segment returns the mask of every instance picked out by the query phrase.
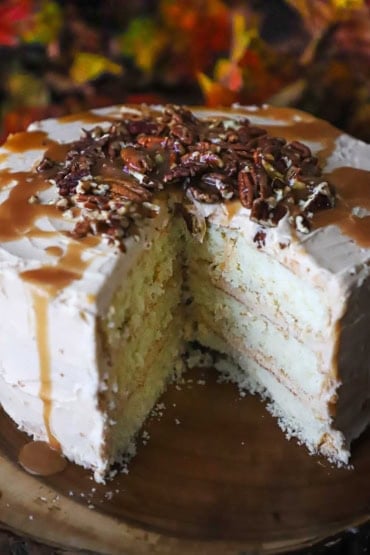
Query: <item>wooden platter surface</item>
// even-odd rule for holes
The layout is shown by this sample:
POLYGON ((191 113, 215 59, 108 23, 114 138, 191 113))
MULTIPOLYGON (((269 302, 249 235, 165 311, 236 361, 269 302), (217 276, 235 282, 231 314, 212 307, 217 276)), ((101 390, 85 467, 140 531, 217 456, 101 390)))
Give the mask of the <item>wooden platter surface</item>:
POLYGON ((276 553, 305 547, 370 519, 370 430, 353 447, 352 469, 337 469, 320 457, 312 457, 294 440, 288 441, 259 398, 249 395, 242 398, 234 385, 217 383, 217 374, 211 369, 190 371, 181 387, 172 385, 161 400, 161 404, 147 421, 137 442, 138 452, 128 465, 104 486, 96 484, 88 471, 71 464, 61 473, 45 478, 30 475, 21 469, 18 463, 18 451, 30 439, 21 433, 4 413, 0 413, 0 520, 3 526, 52 545, 88 550, 101 554, 207 554, 276 553))

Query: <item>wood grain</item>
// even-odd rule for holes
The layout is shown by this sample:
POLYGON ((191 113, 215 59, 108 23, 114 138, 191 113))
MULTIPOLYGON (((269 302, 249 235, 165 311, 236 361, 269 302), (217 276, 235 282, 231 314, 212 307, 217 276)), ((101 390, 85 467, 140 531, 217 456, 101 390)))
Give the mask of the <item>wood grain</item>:
POLYGON ((17 454, 28 438, 18 430, 5 414, 0 414, 0 491, 0 518, 6 526, 42 541, 72 549, 82 549, 111 554, 190 554, 276 553, 306 546, 370 519, 370 431, 366 433, 354 446, 351 470, 334 468, 322 458, 311 456, 293 440, 288 441, 259 399, 249 395, 241 397, 233 385, 217 383, 215 371, 190 372, 181 388, 172 385, 162 400, 166 408, 150 418, 144 426, 145 434, 138 441, 138 453, 128 466, 128 473, 120 473, 106 485, 96 485, 89 472, 70 463, 62 473, 46 478, 38 478, 23 471, 17 463, 17 454), (205 379, 205 385, 196 382, 205 379))

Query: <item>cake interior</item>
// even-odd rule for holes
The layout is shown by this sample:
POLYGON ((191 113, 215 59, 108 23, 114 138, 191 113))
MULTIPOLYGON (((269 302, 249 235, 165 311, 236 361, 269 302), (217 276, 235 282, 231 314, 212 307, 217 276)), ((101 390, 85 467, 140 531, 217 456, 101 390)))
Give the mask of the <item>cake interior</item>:
MULTIPOLYGON (((111 361, 110 382, 103 396, 108 418, 105 452, 110 462, 126 449, 170 380, 184 371, 183 355, 194 341, 216 354, 215 364, 225 377, 253 393, 257 392, 269 400, 268 408, 275 415, 288 437, 295 436, 312 452, 321 452, 337 464, 347 464, 349 459, 349 444, 367 425, 369 418, 364 418, 365 398, 351 426, 343 416, 352 404, 351 399, 342 399, 338 385, 336 359, 338 323, 327 302, 325 289, 307 279, 303 282, 296 269, 283 265, 261 249, 249 244, 238 231, 209 223, 202 243, 192 237, 181 219, 175 217, 151 240, 150 255, 144 251, 115 295, 99 328, 105 351, 103 356, 111 361), (338 397, 342 400, 333 411, 338 397)), ((359 383, 354 394, 367 397, 367 390, 359 383)))
POLYGON ((151 238, 150 254, 145 250, 138 256, 121 285, 115 293, 104 317, 100 318, 98 327, 103 359, 109 361, 108 383, 100 396, 102 410, 108 414, 108 427, 110 432, 106 437, 105 449, 110 463, 114 461, 119 453, 130 448, 133 437, 142 425, 144 420, 164 390, 168 380, 180 375, 184 368, 181 356, 184 351, 182 292, 183 288, 182 268, 183 268, 182 246, 184 239, 184 228, 177 220, 154 232, 151 238))

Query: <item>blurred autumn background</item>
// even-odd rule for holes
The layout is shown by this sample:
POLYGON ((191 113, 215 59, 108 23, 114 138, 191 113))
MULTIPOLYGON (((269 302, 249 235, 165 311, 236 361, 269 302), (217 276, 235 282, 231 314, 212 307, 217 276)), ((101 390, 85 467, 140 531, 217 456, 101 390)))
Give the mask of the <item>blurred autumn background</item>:
POLYGON ((25 128, 32 120, 79 111, 86 108, 126 102, 206 104, 210 106, 229 105, 234 102, 248 104, 265 102, 302 108, 328 120, 358 137, 370 142, 370 0, 253 0, 247 1, 207 0, 100 0, 81 1, 33 0, 2 0, 0 4, 0 121, 1 141, 8 133, 25 128))

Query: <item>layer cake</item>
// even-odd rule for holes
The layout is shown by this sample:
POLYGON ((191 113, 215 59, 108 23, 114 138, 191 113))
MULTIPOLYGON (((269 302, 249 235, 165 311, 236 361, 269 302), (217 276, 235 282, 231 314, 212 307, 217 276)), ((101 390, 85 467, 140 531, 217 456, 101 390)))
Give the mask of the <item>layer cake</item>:
POLYGON ((93 470, 96 480, 103 480, 111 464, 125 451, 168 383, 185 370, 184 359, 194 342, 215 354, 218 369, 230 380, 269 399, 269 406, 288 435, 296 436, 314 453, 320 452, 337 464, 348 464, 351 442, 370 424, 370 147, 301 111, 268 107, 235 107, 229 110, 188 109, 176 107, 121 106, 32 124, 27 132, 11 136, 0 151, 0 312, 0 403, 20 428, 37 439, 45 440, 71 460, 93 470))

